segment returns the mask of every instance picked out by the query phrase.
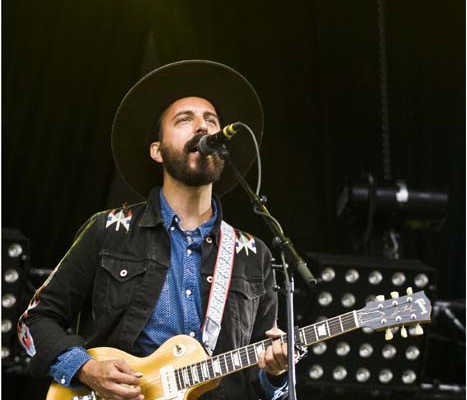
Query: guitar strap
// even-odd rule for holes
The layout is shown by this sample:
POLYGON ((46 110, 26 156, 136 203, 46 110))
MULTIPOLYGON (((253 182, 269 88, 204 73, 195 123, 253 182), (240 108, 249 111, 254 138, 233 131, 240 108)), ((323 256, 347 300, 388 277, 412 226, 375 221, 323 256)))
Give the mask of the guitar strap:
POLYGON ((230 285, 235 252, 236 236, 234 228, 222 220, 220 235, 220 240, 210 293, 205 319, 202 328, 202 341, 205 348, 209 355, 212 355, 221 329, 221 322, 230 285))

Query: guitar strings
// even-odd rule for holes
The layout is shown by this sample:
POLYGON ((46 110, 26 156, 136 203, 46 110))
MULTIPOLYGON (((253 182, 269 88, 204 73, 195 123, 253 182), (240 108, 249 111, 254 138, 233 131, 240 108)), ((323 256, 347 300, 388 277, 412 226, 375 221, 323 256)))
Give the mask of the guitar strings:
MULTIPOLYGON (((238 369, 249 367, 257 363, 257 357, 256 348, 262 346, 264 347, 272 343, 273 339, 268 339, 246 346, 240 349, 235 350, 201 361, 180 368, 174 369, 175 378, 177 381, 177 386, 183 386, 178 389, 181 389, 196 385, 213 379, 217 379, 236 371, 232 357, 236 351, 241 359, 242 357, 241 350, 244 350, 244 356, 246 356, 247 365, 238 369), (206 379, 202 373, 197 375, 203 377, 196 383, 192 371, 194 367, 197 371, 202 370, 202 363, 213 363, 220 359, 224 356, 224 365, 226 365, 227 373, 223 373, 222 370, 220 375, 211 377, 208 368, 208 379, 206 379), (186 379, 182 376, 185 369, 188 375, 186 379), (250 361, 253 356, 255 363, 250 361), (231 357, 229 362, 226 357, 231 357), (230 367, 235 370, 229 371, 230 367), (189 385, 185 386, 187 380, 189 385)), ((305 327, 302 330, 306 337, 307 343, 303 344, 308 345, 320 341, 316 336, 316 325, 324 324, 328 326, 327 336, 330 337, 358 327, 355 321, 355 317, 353 311, 339 316, 333 317, 329 319, 321 321, 305 327), (309 340, 312 333, 316 340, 308 343, 308 338, 309 340)), ((159 375, 145 379, 141 386, 142 388, 161 383, 161 378, 159 375)), ((284 335, 279 338, 273 340, 281 340, 284 344, 287 340, 287 335, 284 335)))
MULTIPOLYGON (((214 357, 209 359, 188 365, 174 370, 174 374, 176 375, 177 383, 185 383, 187 379, 190 385, 185 387, 193 386, 204 381, 221 377, 235 371, 230 371, 234 366, 233 360, 228 361, 227 356, 231 359, 234 353, 244 350, 245 354, 244 355, 249 358, 245 360, 248 365, 241 368, 245 368, 254 365, 257 361, 257 355, 255 349, 260 346, 264 347, 272 343, 273 339, 266 339, 266 340, 253 344, 247 346, 241 349, 234 350, 214 357), (222 358, 220 357, 224 357, 224 363, 227 369, 227 373, 223 373, 221 368, 221 374, 216 376, 214 371, 213 378, 209 372, 207 379, 201 374, 202 378, 199 382, 195 382, 192 372, 193 367, 198 370, 202 369, 201 364, 205 362, 211 364, 222 358), (189 375, 186 380, 183 376, 183 370, 185 369, 189 375), (251 357, 254 357, 254 363, 250 362, 251 357), (193 380, 194 384, 190 384, 193 380)), ((327 321, 331 331, 340 328, 341 320, 344 325, 354 319, 352 312, 339 317, 335 317, 328 320, 327 321)), ((145 387, 149 384, 160 384, 161 380, 160 375, 156 377, 146 379, 142 387, 145 387)), ((314 328, 316 324, 303 328, 304 334, 315 333, 314 328)), ((284 335, 277 339, 285 343, 287 339, 287 335, 284 335)), ((327 323, 323 321, 319 323, 327 323)))

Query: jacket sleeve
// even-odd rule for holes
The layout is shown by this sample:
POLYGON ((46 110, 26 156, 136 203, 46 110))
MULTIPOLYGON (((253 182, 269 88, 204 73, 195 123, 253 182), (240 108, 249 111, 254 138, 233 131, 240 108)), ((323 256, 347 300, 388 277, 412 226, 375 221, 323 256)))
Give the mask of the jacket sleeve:
POLYGON ((39 376, 47 375, 51 365, 62 352, 73 346, 84 346, 84 339, 72 333, 72 328, 87 297, 91 291, 98 257, 99 239, 102 235, 99 234, 99 223, 103 217, 99 218, 100 213, 91 217, 80 229, 71 247, 58 265, 32 297, 28 307, 18 321, 18 338, 21 344, 31 358, 30 365, 31 374, 39 376))

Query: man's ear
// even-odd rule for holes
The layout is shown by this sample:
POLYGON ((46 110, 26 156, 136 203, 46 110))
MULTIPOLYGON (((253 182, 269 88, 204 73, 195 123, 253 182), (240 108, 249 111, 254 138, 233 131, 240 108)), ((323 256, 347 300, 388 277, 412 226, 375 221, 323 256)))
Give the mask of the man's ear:
POLYGON ((163 160, 162 157, 160 150, 160 142, 158 141, 154 142, 153 141, 150 145, 150 154, 151 158, 157 162, 162 163, 163 160))

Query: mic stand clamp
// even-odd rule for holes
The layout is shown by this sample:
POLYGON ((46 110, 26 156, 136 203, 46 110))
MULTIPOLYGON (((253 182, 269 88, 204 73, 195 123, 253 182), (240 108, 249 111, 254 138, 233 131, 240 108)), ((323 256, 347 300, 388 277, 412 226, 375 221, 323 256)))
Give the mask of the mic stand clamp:
POLYGON ((273 246, 280 249, 282 269, 285 277, 284 281, 287 307, 287 340, 288 370, 289 400, 296 400, 296 388, 295 353, 298 349, 299 355, 303 353, 303 346, 300 340, 296 336, 296 330, 294 324, 294 314, 293 299, 294 285, 293 272, 297 271, 309 288, 313 289, 317 282, 304 261, 295 250, 290 239, 286 237, 278 221, 270 214, 265 205, 267 200, 265 196, 258 196, 250 187, 235 165, 231 162, 227 148, 223 146, 217 150, 219 155, 229 165, 235 176, 250 198, 253 205, 253 211, 257 214, 261 215, 273 234, 273 246), (298 348, 295 342, 299 343, 298 348))

